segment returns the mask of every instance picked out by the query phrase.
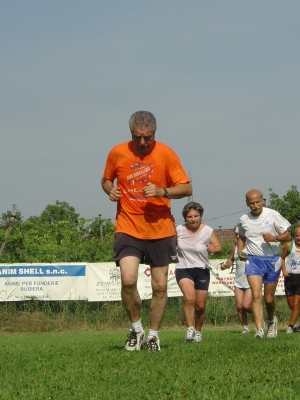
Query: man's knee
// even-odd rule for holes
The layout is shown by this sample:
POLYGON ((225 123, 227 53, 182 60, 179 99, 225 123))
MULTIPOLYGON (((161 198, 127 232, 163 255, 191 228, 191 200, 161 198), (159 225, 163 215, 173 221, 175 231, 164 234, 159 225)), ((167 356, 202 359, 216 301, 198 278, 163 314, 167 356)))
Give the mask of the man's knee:
POLYGON ((136 290, 137 288, 137 279, 133 278, 135 277, 130 277, 128 276, 124 278, 123 276, 122 281, 122 285, 121 283, 122 289, 126 292, 131 292, 136 290))
POLYGON ((295 310, 299 310, 300 308, 300 302, 298 300, 294 300, 293 304, 291 309, 295 310))
POLYGON ((152 290, 154 294, 159 295, 165 295, 167 291, 167 283, 163 281, 155 281, 157 282, 152 282, 152 290))
POLYGON ((252 298, 254 302, 258 302, 259 301, 261 302, 263 297, 261 292, 255 291, 253 291, 252 294, 252 298))
POLYGON ((275 295, 271 294, 265 294, 264 297, 265 304, 271 304, 275 302, 275 295))

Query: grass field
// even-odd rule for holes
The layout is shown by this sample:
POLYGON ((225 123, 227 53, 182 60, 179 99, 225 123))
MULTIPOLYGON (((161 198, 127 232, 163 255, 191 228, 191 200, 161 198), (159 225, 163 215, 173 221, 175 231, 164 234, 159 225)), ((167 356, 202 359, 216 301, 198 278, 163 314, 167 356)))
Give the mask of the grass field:
POLYGON ((162 330, 161 337, 162 350, 158 353, 152 353, 145 350, 138 352, 125 352, 123 348, 128 330, 51 333, 2 333, 0 337, 0 355, 1 359, 0 384, 0 400, 20 399, 43 400, 86 399, 181 399, 297 399, 300 395, 300 377, 299 370, 300 348, 300 334, 286 335, 283 326, 276 339, 254 340, 254 331, 246 335, 240 335, 240 328, 214 329, 203 329, 203 343, 184 343, 185 329, 169 330, 162 330))

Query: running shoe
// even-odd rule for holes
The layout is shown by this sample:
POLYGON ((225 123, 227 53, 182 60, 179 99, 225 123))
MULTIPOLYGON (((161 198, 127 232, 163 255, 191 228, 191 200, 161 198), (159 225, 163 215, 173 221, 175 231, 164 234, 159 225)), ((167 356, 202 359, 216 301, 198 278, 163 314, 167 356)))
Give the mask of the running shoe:
POLYGON ((294 327, 294 330, 293 328, 294 332, 300 332, 300 325, 296 326, 298 327, 294 327))
POLYGON ((129 334, 128 335, 125 347, 124 346, 124 350, 131 351, 135 351, 133 350, 139 351, 145 342, 145 335, 144 331, 137 331, 133 329, 131 329, 129 334))
POLYGON ((250 333, 250 328, 249 330, 248 326, 244 326, 241 333, 244 334, 250 333))
POLYGON ((258 339, 263 339, 264 337, 264 333, 263 329, 257 329, 256 331, 255 338, 258 339))
POLYGON ((276 338, 277 334, 277 327, 278 321, 277 317, 274 317, 273 321, 268 321, 268 327, 267 338, 276 338))
POLYGON ((193 327, 189 328, 187 328, 186 336, 185 338, 185 342, 192 342, 194 341, 195 331, 193 327))
POLYGON ((202 342, 202 333, 199 331, 195 331, 194 340, 194 342, 202 342))
POLYGON ((148 338, 145 345, 149 352, 150 351, 160 351, 160 341, 158 337, 154 336, 150 337, 148 337, 148 338))
POLYGON ((293 328, 290 326, 288 326, 286 330, 286 334, 292 334, 293 332, 293 328))

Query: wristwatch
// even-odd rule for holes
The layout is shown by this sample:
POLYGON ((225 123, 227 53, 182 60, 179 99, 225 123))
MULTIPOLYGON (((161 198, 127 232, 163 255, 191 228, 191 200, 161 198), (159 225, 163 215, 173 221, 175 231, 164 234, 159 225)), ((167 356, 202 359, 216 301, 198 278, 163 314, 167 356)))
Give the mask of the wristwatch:
POLYGON ((169 194, 166 188, 162 189, 164 190, 163 198, 164 197, 168 198, 169 194))

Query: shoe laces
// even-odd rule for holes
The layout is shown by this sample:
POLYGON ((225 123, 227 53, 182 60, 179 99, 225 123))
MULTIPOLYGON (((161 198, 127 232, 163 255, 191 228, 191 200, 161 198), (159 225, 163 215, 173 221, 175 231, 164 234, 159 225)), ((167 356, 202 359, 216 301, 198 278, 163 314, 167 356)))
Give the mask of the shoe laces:
POLYGON ((135 346, 137 343, 137 334, 135 330, 131 330, 129 334, 128 335, 127 340, 127 344, 130 346, 135 346))
POLYGON ((192 328, 188 328, 187 331, 187 335, 186 333, 187 338, 192 338, 194 335, 194 329, 192 328))
POLYGON ((263 337, 264 336, 264 332, 263 329, 257 329, 256 332, 256 337, 263 337))
POLYGON ((159 350, 158 343, 158 338, 155 336, 152 337, 152 338, 147 341, 147 346, 149 350, 157 351, 159 350))
POLYGON ((275 325, 274 320, 273 322, 269 322, 268 325, 268 330, 269 332, 273 332, 275 329, 275 325))

